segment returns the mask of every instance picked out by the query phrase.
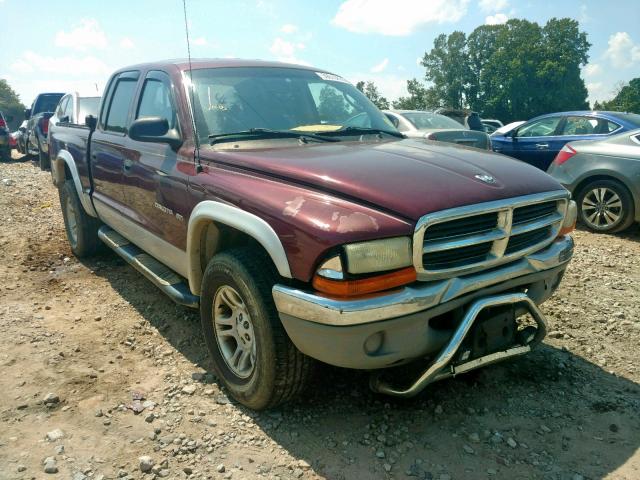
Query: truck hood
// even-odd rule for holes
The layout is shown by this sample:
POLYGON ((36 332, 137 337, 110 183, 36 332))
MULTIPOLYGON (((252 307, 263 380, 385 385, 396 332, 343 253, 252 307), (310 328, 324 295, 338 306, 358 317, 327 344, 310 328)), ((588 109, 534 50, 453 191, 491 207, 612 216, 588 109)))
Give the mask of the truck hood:
POLYGON ((520 161, 501 155, 474 149, 421 140, 407 139, 377 143, 357 142, 326 143, 280 148, 220 150, 206 147, 201 150, 202 159, 279 178, 285 181, 304 185, 314 190, 354 200, 414 221, 427 213, 460 206, 561 189, 561 185, 544 172, 520 161))

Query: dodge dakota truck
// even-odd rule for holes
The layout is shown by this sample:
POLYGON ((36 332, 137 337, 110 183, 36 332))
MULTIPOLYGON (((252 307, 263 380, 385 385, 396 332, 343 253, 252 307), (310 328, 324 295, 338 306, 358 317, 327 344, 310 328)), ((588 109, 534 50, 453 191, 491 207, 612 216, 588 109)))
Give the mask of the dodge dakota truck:
POLYGON ((85 126, 57 123, 50 137, 53 182, 58 188, 67 237, 75 256, 92 256, 103 242, 179 304, 199 309, 203 334, 212 358, 216 376, 234 398, 253 409, 265 409, 290 399, 303 390, 316 361, 370 372, 373 391, 410 398, 435 381, 528 352, 545 337, 546 320, 538 305, 553 295, 572 256, 575 206, 565 189, 543 171, 493 152, 404 137, 364 95, 338 75, 314 68, 270 62, 224 59, 160 62, 126 67, 112 74, 96 116, 87 116, 85 126))

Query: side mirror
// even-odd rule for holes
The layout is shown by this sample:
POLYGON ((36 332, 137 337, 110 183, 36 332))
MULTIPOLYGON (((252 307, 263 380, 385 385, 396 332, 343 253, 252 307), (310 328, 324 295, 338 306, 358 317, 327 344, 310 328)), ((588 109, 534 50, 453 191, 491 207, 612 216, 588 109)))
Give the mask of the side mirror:
POLYGON ((167 118, 157 117, 146 117, 135 120, 130 126, 128 131, 130 139, 142 142, 166 143, 175 148, 179 147, 183 143, 178 133, 175 129, 169 129, 169 124, 167 118))
POLYGON ((60 123, 69 123, 70 120, 68 115, 62 116, 59 120, 60 123))
POLYGON ((26 120, 30 119, 31 115, 31 109, 25 109, 24 113, 25 117, 26 120))
POLYGON ((97 124, 97 119, 95 116, 91 115, 87 115, 85 118, 85 125, 89 128, 91 132, 95 131, 97 124))

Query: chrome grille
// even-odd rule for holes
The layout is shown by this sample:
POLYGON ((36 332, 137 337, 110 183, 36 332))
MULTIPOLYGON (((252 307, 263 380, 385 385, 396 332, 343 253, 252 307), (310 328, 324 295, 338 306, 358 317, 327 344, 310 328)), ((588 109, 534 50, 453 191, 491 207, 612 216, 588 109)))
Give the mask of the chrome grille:
POLYGON ((414 263, 420 280, 438 279, 461 275, 488 268, 514 260, 544 247, 552 242, 560 230, 566 211, 569 196, 566 191, 543 193, 451 209, 424 216, 419 220, 414 236, 414 263))

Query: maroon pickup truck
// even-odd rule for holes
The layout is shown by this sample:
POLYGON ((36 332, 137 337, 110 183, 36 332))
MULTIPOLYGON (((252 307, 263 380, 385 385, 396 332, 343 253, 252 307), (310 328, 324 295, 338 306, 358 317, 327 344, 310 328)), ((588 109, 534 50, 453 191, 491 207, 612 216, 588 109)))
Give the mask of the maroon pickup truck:
POLYGON ((131 66, 117 71, 108 83, 97 117, 87 116, 86 126, 52 123, 50 138, 53 179, 58 188, 68 239, 76 256, 93 255, 102 241, 178 303, 200 309, 203 333, 219 380, 238 401, 254 409, 268 408, 291 398, 304 389, 316 361, 370 371, 374 391, 400 396, 414 396, 429 383, 530 351, 545 335, 546 321, 538 306, 556 290, 573 252, 574 205, 567 191, 548 175, 529 165, 494 153, 403 137, 368 99, 341 77, 318 69, 278 63, 222 59, 167 62, 131 66))

